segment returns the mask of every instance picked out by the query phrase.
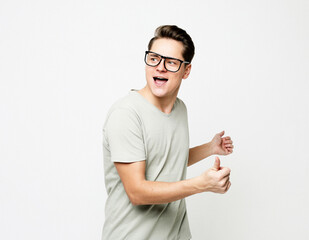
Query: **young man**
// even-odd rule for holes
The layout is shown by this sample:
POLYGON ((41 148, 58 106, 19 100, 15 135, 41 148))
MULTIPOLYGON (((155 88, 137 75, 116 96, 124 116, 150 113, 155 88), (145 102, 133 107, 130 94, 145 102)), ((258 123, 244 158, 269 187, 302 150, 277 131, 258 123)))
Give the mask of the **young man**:
POLYGON ((175 26, 166 25, 156 29, 155 36, 149 43, 145 56, 146 86, 140 90, 131 90, 129 94, 114 104, 108 114, 103 129, 105 180, 108 196, 105 212, 106 217, 103 229, 102 240, 187 240, 191 238, 184 198, 193 194, 210 191, 217 193, 225 193, 231 185, 229 179, 230 169, 220 166, 220 159, 216 158, 213 168, 209 169, 199 176, 191 179, 186 179, 186 167, 214 154, 225 155, 232 153, 233 145, 230 137, 223 137, 224 132, 216 134, 211 142, 189 149, 189 138, 186 106, 177 96, 182 80, 189 76, 191 68, 191 61, 194 55, 194 45, 189 35, 183 30, 175 26))

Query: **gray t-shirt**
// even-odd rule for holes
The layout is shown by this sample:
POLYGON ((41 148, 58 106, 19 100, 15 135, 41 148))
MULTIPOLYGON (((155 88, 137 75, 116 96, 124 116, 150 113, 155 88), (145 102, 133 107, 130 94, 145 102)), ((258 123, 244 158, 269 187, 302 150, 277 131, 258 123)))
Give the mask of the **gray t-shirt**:
POLYGON ((145 176, 148 181, 155 181, 174 182, 186 179, 186 173, 189 150, 189 136, 186 105, 177 97, 171 113, 167 114, 162 112, 135 90, 132 89, 129 94, 115 103, 111 108, 107 116, 103 129, 103 143, 105 183, 108 196, 105 208, 105 221, 103 229, 102 240, 187 240, 191 238, 186 209, 186 205, 184 199, 165 204, 147 205, 143 205, 133 206, 128 197, 113 162, 122 162, 127 163, 146 160, 146 171, 145 176))

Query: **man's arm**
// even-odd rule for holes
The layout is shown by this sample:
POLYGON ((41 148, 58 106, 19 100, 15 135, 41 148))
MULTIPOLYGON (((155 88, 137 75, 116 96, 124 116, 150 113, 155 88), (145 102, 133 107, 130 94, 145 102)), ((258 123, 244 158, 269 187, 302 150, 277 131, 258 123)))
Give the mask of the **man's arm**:
POLYGON ((131 163, 120 163, 118 162, 114 163, 123 184, 126 192, 132 204, 135 205, 163 204, 181 199, 194 194, 209 191, 217 193, 225 193, 231 185, 230 180, 229 182, 230 169, 224 167, 220 167, 220 161, 217 157, 213 168, 209 169, 199 176, 194 178, 176 182, 165 182, 149 181, 145 179, 145 174, 146 162, 142 161, 131 163))
POLYGON ((224 131, 221 132, 215 135, 211 142, 192 148, 191 147, 189 151, 188 166, 192 165, 200 161, 201 160, 206 158, 214 154, 223 155, 227 155, 233 152, 233 142, 229 136, 227 137, 223 137, 224 133, 224 131))
POLYGON ((208 143, 198 146, 194 147, 189 149, 189 153, 188 166, 190 166, 200 161, 201 160, 206 158, 214 154, 211 141, 208 143))

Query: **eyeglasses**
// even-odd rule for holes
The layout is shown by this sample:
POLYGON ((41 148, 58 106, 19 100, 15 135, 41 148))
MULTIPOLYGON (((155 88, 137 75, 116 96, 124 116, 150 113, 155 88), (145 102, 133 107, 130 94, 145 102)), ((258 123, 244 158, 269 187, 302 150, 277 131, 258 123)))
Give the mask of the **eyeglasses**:
POLYGON ((182 63, 189 64, 190 62, 185 61, 175 58, 163 56, 157 53, 150 51, 146 51, 145 54, 145 58, 144 60, 147 65, 153 67, 158 66, 161 62, 163 58, 164 60, 164 66, 166 70, 171 72, 175 72, 179 71, 180 67, 181 67, 182 63))

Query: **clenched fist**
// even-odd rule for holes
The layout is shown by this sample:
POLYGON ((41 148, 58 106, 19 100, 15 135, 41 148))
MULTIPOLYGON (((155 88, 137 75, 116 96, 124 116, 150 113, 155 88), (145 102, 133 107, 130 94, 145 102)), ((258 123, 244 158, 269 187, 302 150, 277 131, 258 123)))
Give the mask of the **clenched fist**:
POLYGON ((230 178, 230 174, 231 170, 229 168, 220 166, 220 160, 217 156, 213 167, 205 171, 204 173, 197 177, 197 185, 198 189, 202 192, 211 191, 209 192, 220 193, 224 193, 228 191, 231 185, 230 178))

